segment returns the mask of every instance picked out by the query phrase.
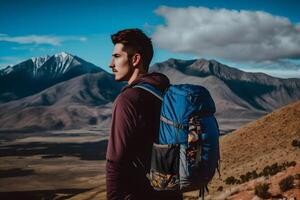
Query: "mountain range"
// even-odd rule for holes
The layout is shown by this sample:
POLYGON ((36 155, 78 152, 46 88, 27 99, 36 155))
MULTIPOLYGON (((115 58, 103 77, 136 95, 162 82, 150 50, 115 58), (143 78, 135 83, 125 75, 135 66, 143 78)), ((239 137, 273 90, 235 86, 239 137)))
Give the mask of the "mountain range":
POLYGON ((151 69, 153 71, 158 71, 167 75, 173 84, 182 84, 187 83, 205 86, 210 92, 216 104, 217 110, 216 116, 221 126, 221 132, 229 132, 274 110, 289 103, 300 99, 300 79, 284 79, 273 77, 263 73, 252 73, 241 71, 241 70, 224 65, 214 60, 208 60, 202 59, 185 61, 185 60, 170 59, 165 62, 154 64, 151 69))
POLYGON ((34 94, 43 90, 51 86, 63 81, 68 80, 79 75, 89 73, 94 73, 103 71, 102 69, 76 56, 74 56, 65 52, 61 52, 51 56, 45 56, 33 58, 26 60, 18 64, 13 66, 9 66, 1 70, 0 71, 0 102, 6 102, 24 97, 30 95, 34 94))
MULTIPOLYGON (((113 75, 94 65, 78 57, 63 52, 52 56, 33 58, 11 67, 6 68, 0 71, 0 119, 0 132, 15 131, 23 131, 83 128, 94 126, 101 128, 109 128, 111 116, 112 103, 124 84, 115 82, 113 75)), ((172 84, 180 84, 185 83, 202 85, 208 89, 215 101, 217 109, 216 115, 219 123, 221 132, 226 133, 236 129, 243 125, 256 119, 282 106, 300 99, 300 79, 285 79, 277 78, 261 73, 249 73, 222 64, 214 60, 199 59, 195 60, 186 60, 170 59, 164 62, 157 63, 150 67, 150 71, 156 71, 166 74, 170 79, 172 84)))

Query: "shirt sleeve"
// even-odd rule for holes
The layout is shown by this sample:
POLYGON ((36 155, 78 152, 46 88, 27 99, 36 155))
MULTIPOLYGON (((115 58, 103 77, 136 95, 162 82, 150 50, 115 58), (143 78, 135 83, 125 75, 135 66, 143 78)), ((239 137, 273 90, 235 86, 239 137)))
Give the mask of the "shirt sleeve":
POLYGON ((137 124, 137 114, 136 109, 133 101, 125 96, 121 95, 116 100, 113 113, 112 122, 111 132, 108 144, 107 155, 106 175, 107 195, 108 200, 114 200, 125 199, 123 190, 126 190, 122 180, 124 179, 124 175, 126 175, 126 167, 129 163, 131 159, 132 154, 132 144, 135 137, 137 124))
POLYGON ((137 133, 137 123, 138 117, 135 104, 133 100, 126 96, 129 95, 121 95, 117 99, 115 103, 112 117, 112 121, 111 132, 108 144, 107 155, 107 159, 111 161, 121 163, 131 158, 132 154, 132 143, 133 143, 137 133))

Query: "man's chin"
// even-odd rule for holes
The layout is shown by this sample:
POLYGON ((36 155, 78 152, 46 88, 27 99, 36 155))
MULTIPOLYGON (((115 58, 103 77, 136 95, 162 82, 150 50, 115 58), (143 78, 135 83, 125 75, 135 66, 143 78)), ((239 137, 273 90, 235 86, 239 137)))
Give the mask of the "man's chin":
POLYGON ((120 77, 115 76, 115 81, 120 82, 125 81, 120 77))
POLYGON ((115 81, 120 82, 125 82, 123 81, 127 82, 129 80, 128 76, 124 75, 126 76, 122 75, 118 76, 115 74, 115 81))

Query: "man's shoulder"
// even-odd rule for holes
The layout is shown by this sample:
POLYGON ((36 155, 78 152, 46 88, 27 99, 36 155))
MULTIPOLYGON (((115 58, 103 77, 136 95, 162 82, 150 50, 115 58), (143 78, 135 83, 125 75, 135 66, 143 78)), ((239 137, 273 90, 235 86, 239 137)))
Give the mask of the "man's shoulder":
POLYGON ((129 88, 128 88, 119 94, 120 97, 125 98, 134 99, 138 96, 142 94, 144 92, 140 89, 135 87, 131 87, 129 88))
POLYGON ((143 91, 141 89, 132 87, 130 88, 128 88, 119 94, 116 100, 116 102, 122 102, 135 103, 141 100, 141 96, 143 93, 143 91))

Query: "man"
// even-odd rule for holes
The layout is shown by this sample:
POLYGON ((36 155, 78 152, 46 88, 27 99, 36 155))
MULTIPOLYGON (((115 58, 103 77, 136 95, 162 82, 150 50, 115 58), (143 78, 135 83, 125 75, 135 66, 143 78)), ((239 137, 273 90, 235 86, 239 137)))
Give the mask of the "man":
POLYGON ((151 40, 140 29, 125 29, 111 36, 114 48, 110 65, 116 81, 125 81, 129 84, 123 88, 120 95, 116 99, 114 104, 111 131, 106 157, 107 161, 106 171, 107 195, 108 200, 143 200, 152 199, 173 200, 182 199, 182 195, 166 192, 158 192, 154 191, 146 177, 146 173, 149 171, 150 165, 152 144, 157 136, 158 132, 161 101, 151 93, 139 88, 134 88, 135 85, 142 83, 148 83, 163 91, 169 86, 169 80, 165 75, 158 73, 148 73, 149 65, 153 56, 153 49, 151 40))

